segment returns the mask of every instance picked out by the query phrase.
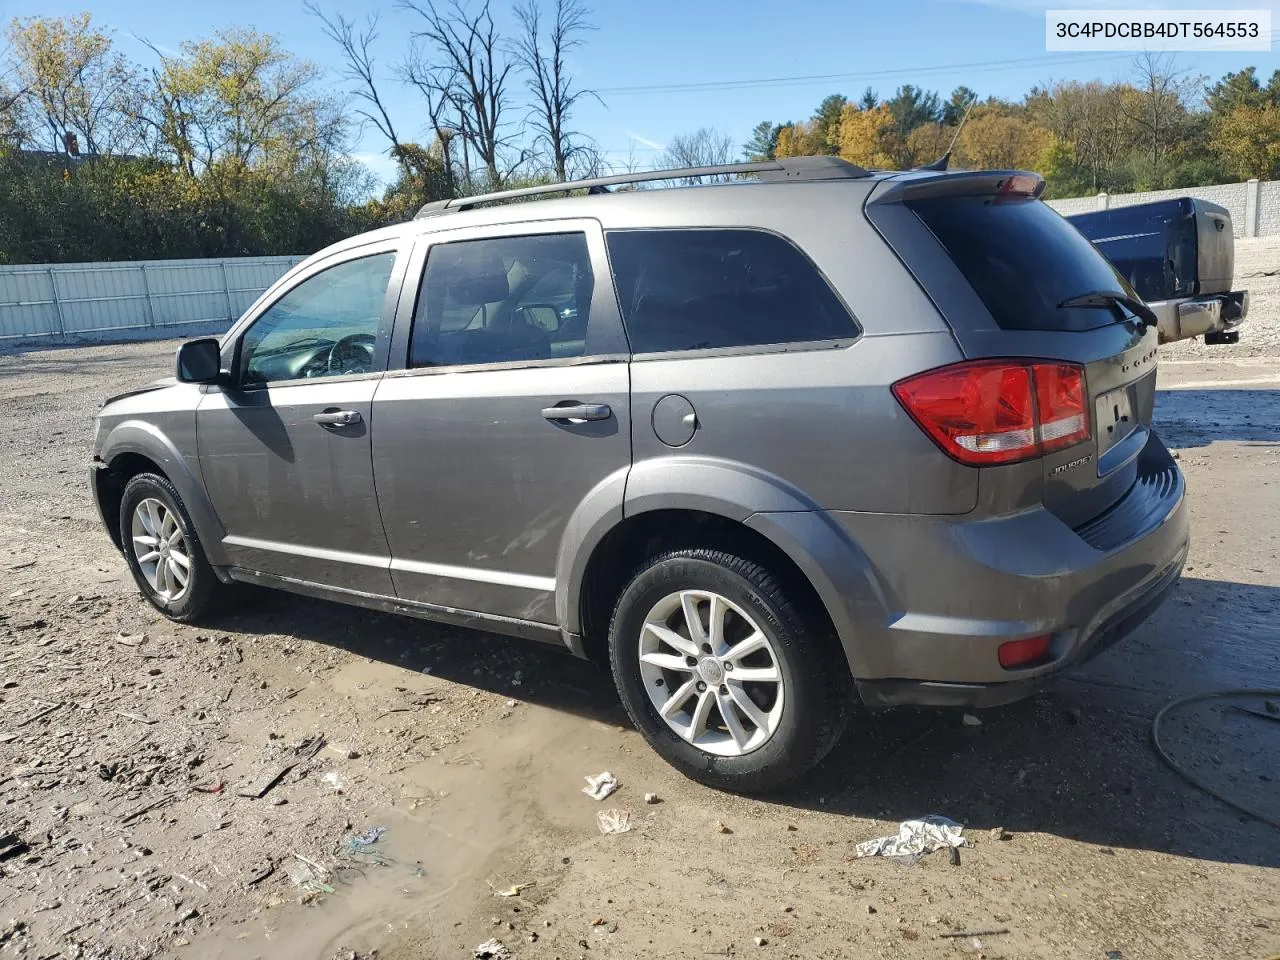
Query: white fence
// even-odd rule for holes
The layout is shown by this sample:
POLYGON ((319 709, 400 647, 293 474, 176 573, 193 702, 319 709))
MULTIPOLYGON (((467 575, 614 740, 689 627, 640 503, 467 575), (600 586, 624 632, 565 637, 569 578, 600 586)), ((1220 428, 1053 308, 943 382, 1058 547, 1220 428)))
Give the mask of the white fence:
POLYGON ((258 296, 303 257, 302 256, 172 260, 42 265, 0 266, 0 340, 46 338, 56 340, 138 335, 166 335, 181 336, 185 327, 226 325, 239 316, 258 296))
POLYGON ((1186 196, 1209 201, 1225 207, 1231 215, 1236 238, 1276 235, 1280 233, 1280 181, 1266 181, 1250 180, 1245 182, 1193 188, 1118 194, 1100 193, 1094 196, 1053 200, 1048 203, 1065 216, 1186 196))

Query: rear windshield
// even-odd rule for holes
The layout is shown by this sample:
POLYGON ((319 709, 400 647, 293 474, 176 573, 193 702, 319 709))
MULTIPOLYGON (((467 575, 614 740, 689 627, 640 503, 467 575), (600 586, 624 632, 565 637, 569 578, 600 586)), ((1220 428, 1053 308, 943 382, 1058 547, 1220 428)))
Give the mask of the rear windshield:
POLYGON ((1095 291, 1130 293, 1115 270, 1084 236, 1044 203, 1033 198, 964 197, 927 198, 910 204, 913 210, 934 234, 987 307, 996 323, 1004 329, 1043 330, 1087 330, 1118 321, 1117 312, 1107 307, 1058 307, 1067 298, 1095 291))

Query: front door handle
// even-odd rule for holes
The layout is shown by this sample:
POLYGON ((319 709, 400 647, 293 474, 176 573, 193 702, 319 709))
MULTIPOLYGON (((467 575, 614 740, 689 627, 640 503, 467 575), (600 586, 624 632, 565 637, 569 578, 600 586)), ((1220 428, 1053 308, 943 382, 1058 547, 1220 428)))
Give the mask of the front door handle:
POLYGON ((612 414, 610 405, 602 403, 585 403, 550 407, 542 409, 542 416, 551 421, 596 421, 608 419, 612 414))
POLYGON ((324 426, 344 427, 360 423, 363 419, 359 411, 347 410, 327 410, 313 416, 314 421, 324 426))

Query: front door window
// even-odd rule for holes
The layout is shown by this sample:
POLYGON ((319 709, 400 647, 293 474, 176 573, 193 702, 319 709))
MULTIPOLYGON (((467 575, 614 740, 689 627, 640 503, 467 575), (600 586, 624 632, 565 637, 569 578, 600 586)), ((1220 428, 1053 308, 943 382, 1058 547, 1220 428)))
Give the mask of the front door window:
POLYGON ((260 315, 243 335, 239 359, 240 383, 247 385, 364 373, 373 369, 376 340, 395 254, 389 251, 337 264, 299 283, 260 315))

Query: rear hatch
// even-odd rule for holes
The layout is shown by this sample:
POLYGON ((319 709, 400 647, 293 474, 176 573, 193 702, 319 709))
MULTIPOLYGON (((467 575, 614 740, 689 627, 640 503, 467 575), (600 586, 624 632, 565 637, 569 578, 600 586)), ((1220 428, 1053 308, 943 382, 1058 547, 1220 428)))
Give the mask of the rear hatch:
POLYGON ((948 322, 966 359, 1023 358, 1078 365, 1084 372, 1081 394, 1072 397, 1089 421, 1088 436, 1037 457, 1043 504, 1074 528, 1099 516, 1127 493, 1137 478, 1138 457, 1149 439, 1155 392, 1157 330, 1145 322, 1146 309, 1130 286, 1086 238, 1038 198, 1044 182, 1034 174, 1006 172, 967 172, 909 176, 887 182, 868 200, 867 215, 921 283, 948 322))

